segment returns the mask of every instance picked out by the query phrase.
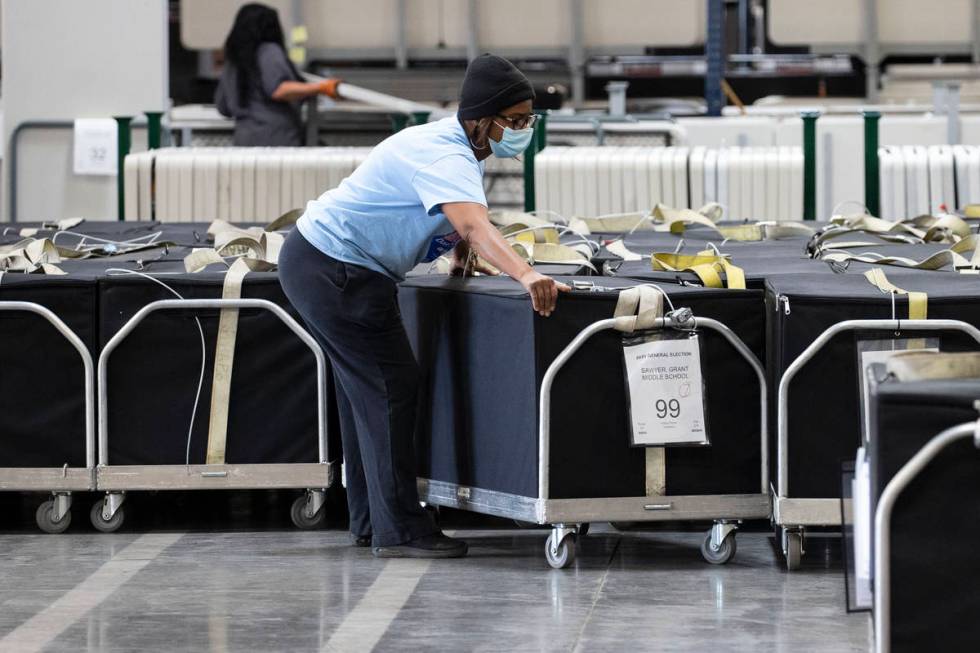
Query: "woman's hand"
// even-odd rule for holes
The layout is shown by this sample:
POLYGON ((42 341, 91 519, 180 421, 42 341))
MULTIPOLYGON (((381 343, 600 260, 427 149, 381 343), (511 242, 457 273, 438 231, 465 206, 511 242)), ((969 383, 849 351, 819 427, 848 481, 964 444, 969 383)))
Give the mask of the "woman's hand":
POLYGON ((472 276, 476 273, 492 276, 499 275, 499 271, 491 267, 484 261, 476 255, 465 241, 461 241, 454 249, 450 265, 449 272, 450 276, 472 276))
POLYGON ((520 277, 519 281, 531 296, 533 309, 541 315, 547 318, 555 309, 559 292, 567 292, 571 290, 567 285, 557 282, 550 277, 540 274, 532 269, 520 277))

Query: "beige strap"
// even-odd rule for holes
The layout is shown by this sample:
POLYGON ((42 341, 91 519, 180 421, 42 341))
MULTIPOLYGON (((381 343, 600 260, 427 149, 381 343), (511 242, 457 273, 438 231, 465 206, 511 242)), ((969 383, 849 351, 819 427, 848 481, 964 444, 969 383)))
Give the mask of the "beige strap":
POLYGON ((569 246, 550 243, 529 243, 519 242, 511 243, 514 250, 532 265, 541 264, 585 266, 597 274, 595 266, 590 260, 591 250, 586 243, 569 246))
POLYGON ((603 232, 612 233, 626 233, 634 231, 648 231, 654 228, 650 214, 639 212, 614 214, 591 218, 583 217, 575 217, 569 225, 583 233, 603 232), (583 224, 585 229, 581 229, 583 224))
POLYGON ((638 261, 642 260, 642 256, 631 251, 627 248, 624 241, 620 239, 607 243, 606 250, 610 253, 615 255, 626 261, 638 261))
POLYGON ((666 447, 647 447, 645 455, 645 484, 646 496, 650 497, 655 496, 663 496, 666 492, 666 481, 665 477, 666 469, 666 463, 665 459, 666 451, 666 447))
POLYGON ((286 212, 274 220, 263 229, 267 232, 273 232, 281 230, 296 223, 296 221, 304 214, 304 209, 297 208, 286 212))
POLYGON ((909 351, 897 353, 886 361, 886 371, 900 381, 906 381, 936 379, 980 378, 980 352, 968 352, 946 353, 931 351, 909 351))
POLYGON ((649 285, 641 285, 623 290, 619 294, 614 313, 615 323, 615 329, 625 332, 654 328, 657 319, 663 316, 664 294, 660 289, 649 285))
POLYGON ((184 262, 185 270, 189 273, 197 273, 203 271, 207 266, 219 263, 224 264, 224 259, 217 251, 211 248, 194 248, 191 253, 184 258, 184 262))
POLYGON ((492 224, 499 227, 508 227, 519 224, 525 227, 546 227, 554 225, 549 221, 529 213, 518 211, 494 210, 489 212, 488 216, 492 224))
POLYGON ((923 292, 905 290, 896 286, 890 282, 884 272, 881 268, 875 268, 866 271, 864 275, 871 284, 884 292, 888 293, 908 296, 909 308, 909 319, 927 319, 928 295, 923 292))
MULTIPOLYGON (((238 309, 222 309, 220 313, 214 363, 206 460, 206 464, 223 464, 225 460, 231 379, 234 360, 234 350, 237 337, 238 309)), ((239 259, 231 267, 225 276, 222 295, 222 299, 240 299, 243 279, 249 273, 249 268, 243 259, 239 259)))

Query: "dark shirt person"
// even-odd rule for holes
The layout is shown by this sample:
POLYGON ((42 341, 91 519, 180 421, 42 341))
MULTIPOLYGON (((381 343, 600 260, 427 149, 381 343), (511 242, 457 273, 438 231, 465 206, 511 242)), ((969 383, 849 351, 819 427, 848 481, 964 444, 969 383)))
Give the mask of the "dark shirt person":
POLYGON ((220 113, 235 120, 233 144, 237 146, 303 146, 303 126, 299 106, 301 100, 319 94, 329 95, 333 89, 330 81, 315 83, 304 82, 286 54, 283 32, 276 10, 262 4, 252 3, 241 7, 236 16, 233 27, 226 40, 224 48, 225 65, 215 94, 215 103, 220 113))

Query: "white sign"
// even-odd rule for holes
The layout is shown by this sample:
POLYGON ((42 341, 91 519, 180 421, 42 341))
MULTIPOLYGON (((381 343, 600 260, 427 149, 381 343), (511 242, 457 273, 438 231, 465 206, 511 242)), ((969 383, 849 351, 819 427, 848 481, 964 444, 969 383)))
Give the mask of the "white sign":
POLYGON ((635 345, 624 346, 625 365, 629 389, 633 444, 637 446, 656 446, 676 444, 709 444, 705 422, 699 342, 696 336, 674 340, 654 340, 635 345))
POLYGON ((73 167, 75 175, 117 175, 117 125, 115 119, 75 119, 74 124, 74 163, 73 167))
POLYGON ((870 607, 872 602, 871 568, 872 524, 870 470, 865 448, 858 448, 855 464, 855 473, 852 482, 854 540, 855 564, 855 590, 856 602, 859 607, 870 607))

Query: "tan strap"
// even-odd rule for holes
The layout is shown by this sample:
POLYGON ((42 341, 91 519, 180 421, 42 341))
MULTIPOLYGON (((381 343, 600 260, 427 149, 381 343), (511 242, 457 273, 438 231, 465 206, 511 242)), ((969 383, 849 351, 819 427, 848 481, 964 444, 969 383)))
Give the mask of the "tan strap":
POLYGON ((936 379, 980 378, 980 352, 967 352, 947 353, 932 351, 910 351, 897 353, 889 358, 885 363, 887 372, 900 381, 906 381, 936 379))
POLYGON ((663 316, 664 295, 661 290, 649 285, 641 285, 623 290, 619 294, 614 312, 614 317, 616 321, 614 328, 620 331, 627 332, 654 328, 657 319, 663 316))
POLYGON ((646 496, 650 497, 655 496, 664 496, 666 493, 666 460, 665 462, 666 451, 666 447, 647 447, 645 451, 645 484, 646 496))
POLYGON ((297 208, 286 212, 274 220, 263 229, 267 232, 273 232, 281 230, 296 223, 299 218, 303 215, 304 209, 297 208))
POLYGON ((881 268, 874 268, 865 272, 864 276, 868 279, 869 282, 883 292, 908 296, 909 312, 908 318, 916 320, 923 319, 927 319, 928 297, 926 293, 915 291, 908 291, 898 287, 891 283, 881 268))
POLYGON ((619 257, 626 261, 640 261, 643 257, 636 253, 629 250, 626 246, 624 241, 620 239, 611 242, 606 245, 606 251, 619 257))

